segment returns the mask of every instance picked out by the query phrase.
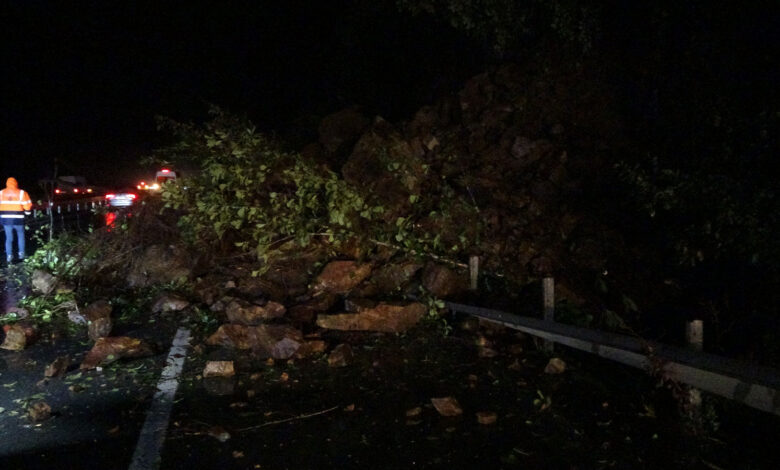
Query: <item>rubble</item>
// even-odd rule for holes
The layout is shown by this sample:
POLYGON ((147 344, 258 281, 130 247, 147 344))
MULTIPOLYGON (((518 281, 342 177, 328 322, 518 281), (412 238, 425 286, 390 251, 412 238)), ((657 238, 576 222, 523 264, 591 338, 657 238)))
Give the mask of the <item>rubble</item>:
POLYGON ((337 294, 346 294, 366 279, 370 274, 373 268, 368 264, 361 264, 354 261, 333 261, 327 264, 315 281, 313 288, 315 292, 320 291, 324 291, 337 294))
POLYGON ((97 340, 80 365, 80 369, 87 370, 111 363, 122 358, 138 358, 152 355, 153 353, 151 346, 141 339, 122 336, 120 337, 102 337, 97 340))
POLYGON ((234 361, 208 361, 203 370, 202 375, 204 378, 217 377, 231 377, 235 376, 234 361))
POLYGON ((448 417, 452 417, 462 415, 463 411, 460 405, 454 397, 448 396, 447 397, 431 398, 431 402, 436 410, 441 416, 448 417))
POLYGON ((328 365, 331 367, 342 367, 346 366, 352 362, 353 358, 353 352, 350 344, 343 343, 336 346, 331 352, 328 357, 328 365))
POLYGON ((232 301, 225 306, 225 312, 229 321, 232 323, 254 326, 270 320, 284 316, 286 312, 286 308, 278 302, 270 301, 263 306, 236 299, 232 301))
POLYGON ((188 300, 177 294, 171 293, 163 293, 155 299, 150 310, 155 313, 177 312, 185 309, 191 304, 188 300))
POLYGON ((244 350, 251 350, 255 353, 276 359, 287 359, 293 356, 300 347, 303 341, 303 336, 299 330, 287 325, 268 325, 250 326, 235 324, 224 324, 219 327, 217 331, 206 340, 206 344, 214 346, 221 346, 244 350))
POLYGON ((317 320, 317 326, 328 329, 373 331, 386 332, 403 332, 417 324, 427 311, 425 305, 418 303, 412 303, 405 305, 394 305, 380 302, 376 307, 363 309, 358 313, 347 313, 331 315, 318 315, 317 320))

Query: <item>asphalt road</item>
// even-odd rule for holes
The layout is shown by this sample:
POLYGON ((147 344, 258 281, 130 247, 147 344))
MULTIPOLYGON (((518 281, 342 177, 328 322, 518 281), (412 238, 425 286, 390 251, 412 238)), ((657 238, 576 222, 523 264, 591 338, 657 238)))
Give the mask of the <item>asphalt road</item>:
MULTIPOLYGON (((156 347, 157 354, 151 357, 118 362, 98 370, 80 371, 78 365, 93 343, 83 334, 74 336, 43 334, 23 351, 0 350, 0 469, 39 469, 80 468, 125 469, 129 467, 135 448, 175 331, 174 325, 157 325, 153 327, 132 327, 114 334, 144 338, 156 347), (48 364, 60 356, 68 356, 72 363, 63 377, 45 379, 44 372, 48 364), (53 410, 50 418, 36 422, 28 415, 29 406, 43 401, 53 410)), ((16 297, 21 293, 3 284, 3 304, 11 303, 8 297, 16 297)))

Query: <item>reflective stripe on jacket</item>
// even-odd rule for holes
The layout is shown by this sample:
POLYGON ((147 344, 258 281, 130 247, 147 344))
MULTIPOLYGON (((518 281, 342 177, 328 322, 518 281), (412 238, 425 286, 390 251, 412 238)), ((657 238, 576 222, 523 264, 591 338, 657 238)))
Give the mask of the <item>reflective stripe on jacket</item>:
POLYGON ((16 191, 5 189, 0 192, 0 223, 3 225, 18 225, 24 223, 24 211, 30 209, 32 203, 26 192, 20 189, 18 190, 18 194, 12 194, 16 191))

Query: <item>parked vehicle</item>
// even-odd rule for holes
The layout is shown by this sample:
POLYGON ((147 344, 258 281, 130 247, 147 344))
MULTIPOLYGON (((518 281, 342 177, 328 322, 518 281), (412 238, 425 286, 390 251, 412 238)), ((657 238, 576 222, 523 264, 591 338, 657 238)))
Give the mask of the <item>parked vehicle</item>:
POLYGON ((57 199, 70 199, 86 197, 93 197, 101 194, 101 190, 97 187, 88 183, 85 177, 76 175, 70 175, 66 176, 61 176, 52 180, 42 180, 38 183, 43 187, 50 187, 53 195, 57 199))
POLYGON ((116 208, 126 208, 132 206, 138 198, 138 195, 130 189, 125 189, 107 193, 104 197, 106 200, 109 207, 116 208))
POLYGON ((151 185, 144 181, 142 181, 135 187, 140 191, 145 191, 152 192, 161 190, 162 185, 168 182, 175 182, 178 177, 178 172, 165 168, 156 172, 155 176, 155 180, 151 185))

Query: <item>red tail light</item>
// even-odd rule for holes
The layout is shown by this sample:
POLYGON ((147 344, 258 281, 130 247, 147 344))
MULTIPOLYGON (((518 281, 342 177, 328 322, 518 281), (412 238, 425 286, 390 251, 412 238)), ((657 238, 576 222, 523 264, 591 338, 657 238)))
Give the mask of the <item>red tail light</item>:
POLYGON ((129 194, 129 197, 132 199, 136 199, 137 195, 135 194, 131 194, 133 193, 129 194))
POLYGON ((110 194, 106 194, 105 197, 107 199, 111 199, 115 197, 115 194, 114 194, 108 193, 110 194))
POLYGON ((55 194, 60 194, 62 191, 59 189, 55 189, 55 194))

